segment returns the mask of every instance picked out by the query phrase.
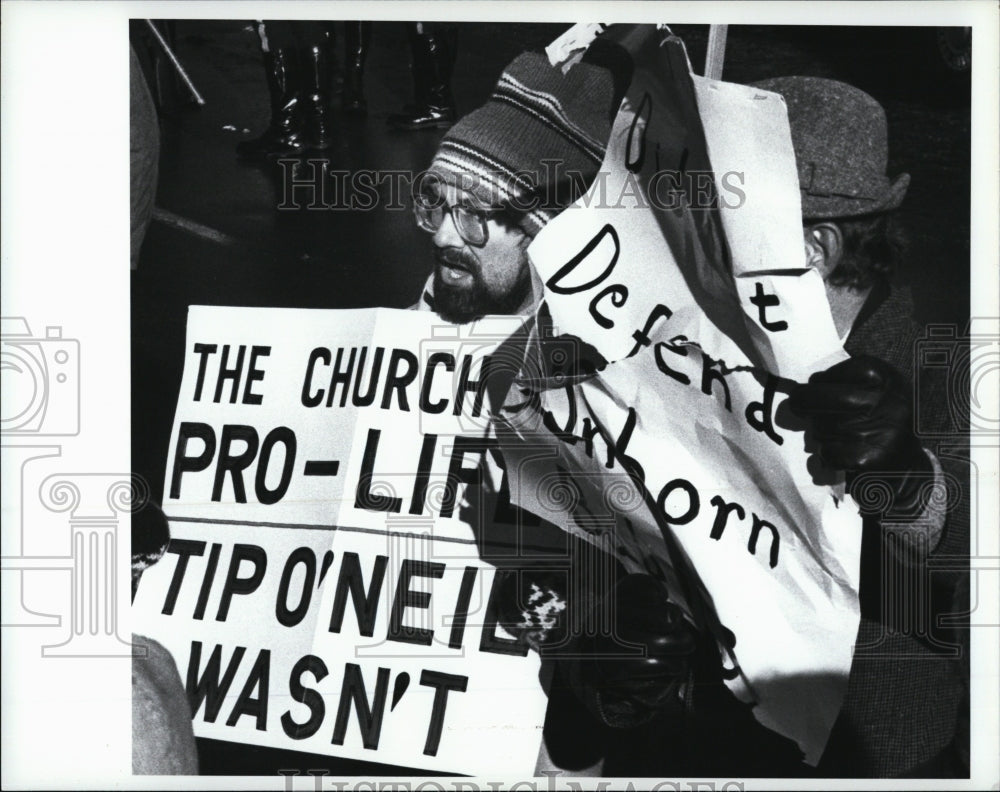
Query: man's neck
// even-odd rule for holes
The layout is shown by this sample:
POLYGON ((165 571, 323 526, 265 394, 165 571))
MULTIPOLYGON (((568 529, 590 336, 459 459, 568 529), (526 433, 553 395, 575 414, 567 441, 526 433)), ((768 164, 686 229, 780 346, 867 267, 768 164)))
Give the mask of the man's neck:
POLYGON ((849 334, 871 291, 871 287, 859 289, 843 286, 832 286, 827 284, 826 290, 833 320, 839 337, 844 340, 849 334))
POLYGON ((544 289, 541 279, 534 266, 529 263, 528 267, 530 280, 530 288, 523 302, 517 311, 517 315, 527 315, 533 313, 544 297, 544 289))

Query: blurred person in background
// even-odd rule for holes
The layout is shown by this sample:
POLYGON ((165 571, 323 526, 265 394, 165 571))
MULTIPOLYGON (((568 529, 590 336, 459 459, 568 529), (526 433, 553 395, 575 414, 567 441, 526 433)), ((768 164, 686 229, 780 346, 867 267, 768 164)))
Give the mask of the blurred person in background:
MULTIPOLYGON (((132 768, 135 775, 189 775, 198 773, 198 758, 192 723, 192 715, 185 690, 172 655, 159 643, 145 636, 133 634, 132 685, 132 768)), ((166 550, 170 537, 168 521, 156 503, 146 502, 133 511, 131 536, 132 558, 131 571, 133 600, 143 572, 161 559, 166 550)))

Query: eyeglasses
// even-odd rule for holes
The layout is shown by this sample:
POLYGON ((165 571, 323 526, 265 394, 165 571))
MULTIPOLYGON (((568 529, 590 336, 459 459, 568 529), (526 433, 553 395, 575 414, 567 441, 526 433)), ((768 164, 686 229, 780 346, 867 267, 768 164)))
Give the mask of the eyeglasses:
POLYGON ((443 223, 445 214, 449 214, 460 237, 467 243, 476 247, 484 246, 489 238, 487 221, 490 217, 502 212, 501 208, 479 209, 462 204, 448 205, 439 198, 418 193, 414 198, 414 213, 418 227, 430 233, 436 233, 443 223))

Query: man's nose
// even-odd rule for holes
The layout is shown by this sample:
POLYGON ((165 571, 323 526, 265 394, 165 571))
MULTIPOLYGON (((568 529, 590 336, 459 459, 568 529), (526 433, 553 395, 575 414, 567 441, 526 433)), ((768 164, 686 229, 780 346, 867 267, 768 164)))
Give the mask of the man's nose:
POLYGON ((457 231, 451 212, 446 211, 441 224, 434 234, 433 239, 435 245, 440 248, 453 247, 465 247, 465 242, 457 231))

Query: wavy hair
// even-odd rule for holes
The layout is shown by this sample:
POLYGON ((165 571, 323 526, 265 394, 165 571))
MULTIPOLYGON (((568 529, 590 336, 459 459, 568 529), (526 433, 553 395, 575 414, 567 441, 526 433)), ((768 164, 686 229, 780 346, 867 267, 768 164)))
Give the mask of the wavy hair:
POLYGON ((842 233, 842 255, 837 266, 827 279, 832 285, 843 286, 859 290, 871 287, 879 282, 888 282, 899 267, 907 247, 907 239, 894 211, 880 214, 845 218, 835 220, 842 233))

